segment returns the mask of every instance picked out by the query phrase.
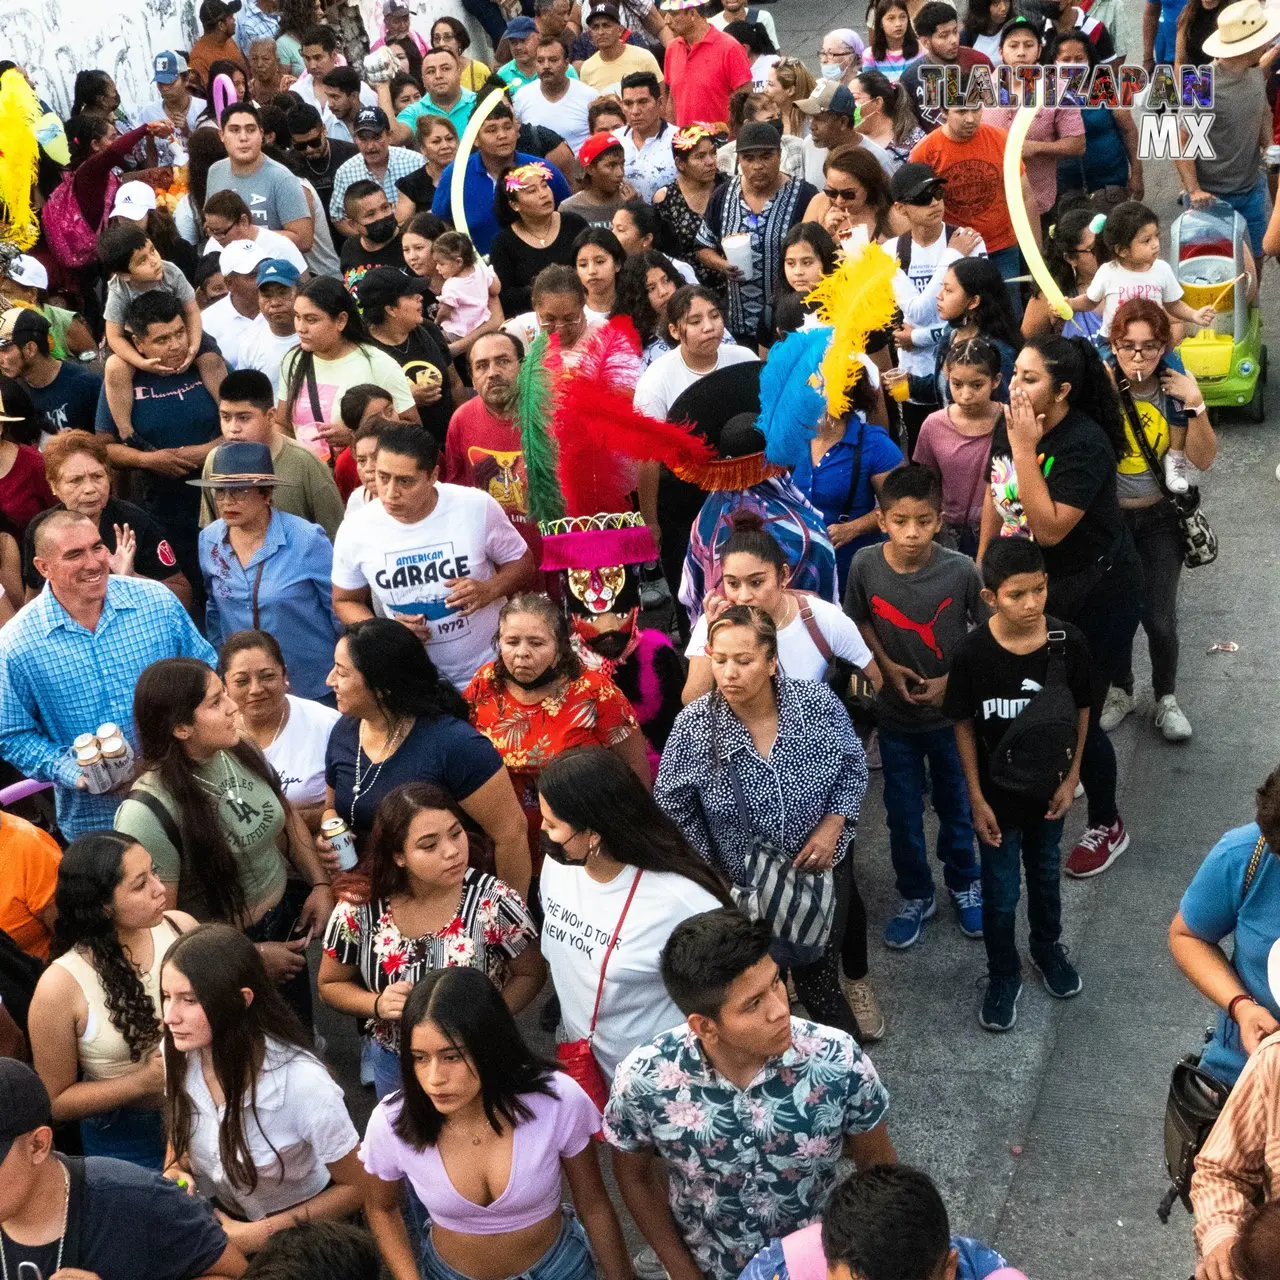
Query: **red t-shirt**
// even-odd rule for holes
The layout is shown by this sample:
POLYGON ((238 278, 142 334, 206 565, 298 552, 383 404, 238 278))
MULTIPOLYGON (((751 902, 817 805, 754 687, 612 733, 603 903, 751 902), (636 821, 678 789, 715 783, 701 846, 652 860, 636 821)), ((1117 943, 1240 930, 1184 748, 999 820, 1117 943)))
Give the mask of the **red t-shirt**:
POLYGON ((8 525, 19 543, 27 525, 36 516, 57 503, 46 479, 42 455, 35 447, 18 445, 16 457, 8 473, 0 477, 0 530, 8 525))
POLYGON ((981 234, 989 253, 1010 247, 1017 242, 1004 193, 1003 162, 1007 133, 1003 130, 982 122, 973 138, 962 144, 949 139, 941 128, 930 133, 911 150, 909 161, 926 163, 947 182, 943 190, 946 223, 969 227, 981 234))
POLYGON ((337 457, 334 464, 334 478, 344 503, 360 484, 358 468, 351 448, 344 448, 337 457))
POLYGON ((729 98, 734 91, 752 81, 751 66, 741 46, 731 37, 711 26, 703 38, 691 46, 682 38, 674 39, 665 51, 664 78, 670 87, 674 104, 676 125, 681 127, 697 122, 711 123, 727 121, 729 98))

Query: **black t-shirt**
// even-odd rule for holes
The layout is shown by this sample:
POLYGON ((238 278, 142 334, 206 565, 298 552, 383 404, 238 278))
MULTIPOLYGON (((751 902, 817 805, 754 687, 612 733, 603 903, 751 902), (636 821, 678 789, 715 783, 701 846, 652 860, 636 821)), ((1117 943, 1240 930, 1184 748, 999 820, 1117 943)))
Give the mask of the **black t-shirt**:
POLYGON ((433 366, 439 373, 443 386, 441 398, 430 405, 418 405, 418 412, 423 426, 443 445, 448 424, 454 408, 448 373, 452 363, 445 334, 434 323, 426 322, 412 331, 405 343, 399 346, 387 345, 371 337, 372 344, 392 357, 401 367, 411 385, 422 381, 423 365, 433 366))
POLYGON ((415 206, 415 213, 430 212, 436 188, 435 182, 430 175, 425 165, 397 180, 395 185, 398 191, 413 201, 415 206))
MULTIPOLYGON (((116 550, 115 526, 128 524, 136 536, 137 546, 134 563, 136 572, 146 578, 162 581, 179 571, 175 553, 164 531, 146 511, 132 503, 114 498, 109 498, 100 516, 99 532, 110 553, 116 550)), ((26 530, 22 548, 22 574, 24 586, 37 590, 43 588, 44 580, 34 566, 34 541, 36 528, 54 511, 65 509, 61 503, 30 522, 26 530)))
POLYGON ((547 126, 526 123, 521 125, 518 132, 517 149, 520 152, 545 158, 564 141, 563 137, 547 126))
MULTIPOLYGON (((1115 548, 1124 530, 1116 488, 1117 458, 1105 431, 1091 419, 1074 410, 1042 437, 1036 449, 1052 500, 1080 509, 1084 514, 1074 528, 1055 546, 1042 545, 1047 572, 1052 580, 1084 571, 1115 548)), ((993 432, 990 458, 992 479, 1006 495, 1016 492, 1016 479, 1006 426, 1000 417, 993 432)), ((1020 501, 1016 497, 997 499, 997 507, 1006 506, 1025 524, 1020 501)))
POLYGON ((97 401, 102 384, 101 376, 74 360, 64 360, 55 379, 45 387, 39 387, 23 382, 46 432, 53 434, 70 428, 94 432, 97 401))
POLYGON ((359 282, 370 269, 380 266, 396 268, 404 273, 409 274, 404 258, 401 238, 398 233, 389 243, 374 250, 364 249, 359 236, 349 237, 343 245, 340 254, 340 265, 345 286, 358 300, 359 282))
MULTIPOLYGON (((102 1280, 189 1280, 206 1274, 227 1249, 227 1237, 206 1199, 189 1195, 174 1182, 159 1174, 117 1159, 90 1157, 84 1160, 85 1182, 76 1258, 64 1252, 63 1264, 94 1273, 102 1280)), ((60 1241, 38 1246, 21 1245, 4 1236, 2 1242, 9 1274, 15 1277, 22 1262, 32 1262, 46 1278, 55 1273, 60 1241)))
POLYGON ((299 176, 309 181, 315 189, 327 214, 338 167, 359 153, 355 143, 329 138, 329 154, 320 170, 316 170, 316 163, 312 158, 313 153, 298 153, 301 165, 299 176))
MULTIPOLYGON (((996 641, 989 622, 974 629, 962 641, 952 662, 942 712, 949 720, 973 720, 978 743, 979 771, 983 795, 1003 827, 1019 827, 1044 816, 1046 804, 993 787, 988 772, 988 760, 1007 728, 1046 682, 1049 662, 1048 644, 1024 655, 1011 652, 996 641)), ((1078 709, 1090 706, 1092 691, 1088 645, 1081 631, 1070 624, 1046 617, 1048 630, 1064 630, 1066 679, 1078 709)))
POLYGON ((505 316, 513 317, 531 309, 531 288, 533 280, 544 267, 554 264, 574 266, 573 243, 577 236, 588 227, 586 221, 572 212, 561 211, 559 233, 551 243, 540 248, 529 245, 510 228, 502 229, 493 241, 490 252, 491 265, 502 286, 500 298, 505 316))

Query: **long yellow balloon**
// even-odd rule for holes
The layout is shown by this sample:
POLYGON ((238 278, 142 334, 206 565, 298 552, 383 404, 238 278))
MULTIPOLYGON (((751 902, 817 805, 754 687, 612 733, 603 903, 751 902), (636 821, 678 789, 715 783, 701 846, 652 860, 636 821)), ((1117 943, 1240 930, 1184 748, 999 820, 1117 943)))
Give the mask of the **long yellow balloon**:
POLYGON ((500 101, 506 101, 506 93, 492 91, 474 111, 461 137, 453 165, 450 194, 452 218, 456 230, 469 236, 464 200, 465 176, 466 167, 477 136, 482 125, 500 101))
POLYGON ((1033 277, 1050 307, 1064 320, 1070 320, 1074 313, 1048 269, 1033 233, 1023 197, 1021 170, 1022 152, 1028 131, 1037 113, 1036 107, 1022 107, 1017 112, 1009 130, 1003 160, 1003 173, 1006 201, 1019 246, 1033 277))

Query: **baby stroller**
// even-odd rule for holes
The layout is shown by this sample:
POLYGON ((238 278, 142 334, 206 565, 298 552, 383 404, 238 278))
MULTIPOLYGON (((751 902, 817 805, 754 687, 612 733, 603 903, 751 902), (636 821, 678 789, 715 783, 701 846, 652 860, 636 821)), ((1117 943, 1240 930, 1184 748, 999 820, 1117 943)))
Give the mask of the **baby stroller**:
POLYGON ((1195 308, 1211 305, 1218 311, 1213 325, 1184 340, 1177 349, 1188 371, 1196 378, 1215 424, 1218 409, 1242 407, 1254 423, 1265 420, 1264 386, 1267 374, 1267 349, 1262 341, 1261 313, 1257 301, 1249 302, 1245 252, 1247 231, 1244 219, 1225 202, 1217 201, 1208 210, 1190 209, 1176 218, 1171 229, 1172 255, 1176 276, 1184 291, 1184 301, 1195 308))

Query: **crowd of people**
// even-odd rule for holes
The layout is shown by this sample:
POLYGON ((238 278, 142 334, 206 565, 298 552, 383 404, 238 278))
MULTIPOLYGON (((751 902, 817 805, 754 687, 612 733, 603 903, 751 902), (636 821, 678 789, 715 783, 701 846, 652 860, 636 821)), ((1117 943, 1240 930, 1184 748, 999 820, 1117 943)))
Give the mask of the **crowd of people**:
MULTIPOLYGON (((52 789, 0 814, 0 1264, 58 1277, 463 1280, 975 1280, 1021 1276, 989 1246, 955 1234, 928 1173, 899 1164, 887 1127, 890 1092, 866 1050, 894 1030, 873 975, 941 913, 986 953, 980 1027, 1014 1033, 1024 989, 1017 906, 1025 895, 1030 963, 1049 998, 1075 998, 1090 972, 1062 943, 1061 876, 1098 877, 1129 848, 1109 733, 1139 706, 1170 745, 1194 734, 1177 698, 1179 581, 1199 479, 1218 451, 1203 392, 1177 348, 1224 309, 1187 299, 1145 195, 1134 111, 1069 105, 1037 115, 1022 150, 1021 199, 1071 318, 1030 278, 1002 174, 1013 110, 925 103, 922 69, 1185 60, 1215 66, 1214 156, 1176 162, 1187 207, 1236 218, 1249 306, 1280 230, 1267 216, 1280 21, 1255 0, 1146 3, 1142 48, 1125 50, 1109 0, 879 0, 798 58, 782 51, 773 14, 739 0, 465 0, 466 22, 383 0, 377 31, 311 0, 203 0, 190 48, 153 51, 154 102, 125 103, 107 70, 80 69, 65 121, 45 102, 41 68, 0 61, 0 101, 38 104, 29 217, 0 209, 0 777, 52 789), (872 920, 854 867, 870 772, 879 771, 897 908, 872 920), (841 287, 879 256, 886 317, 862 326, 844 403, 831 387, 841 287), (356 1029, 373 1110, 361 1134, 315 1029, 320 1004, 356 1029), (1138 627, 1150 649, 1151 699, 1134 687, 1138 627), (1063 825, 1079 796, 1088 818, 1064 857, 1063 825)), ((1264 1280, 1280 1257, 1279 771, 1259 788, 1256 823, 1227 833, 1196 873, 1169 932, 1174 961, 1221 1015, 1196 1070, 1222 1112, 1182 1189, 1195 1214, 1199 1280, 1264 1280)))

